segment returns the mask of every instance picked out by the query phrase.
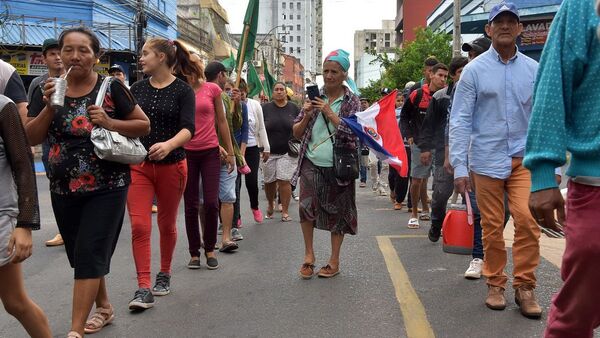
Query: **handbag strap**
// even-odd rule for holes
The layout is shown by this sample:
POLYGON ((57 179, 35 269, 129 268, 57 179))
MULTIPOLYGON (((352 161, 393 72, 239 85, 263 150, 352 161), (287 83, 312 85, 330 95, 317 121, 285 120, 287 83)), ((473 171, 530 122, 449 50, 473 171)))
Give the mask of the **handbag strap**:
POLYGON ((326 127, 328 131, 329 138, 333 145, 334 144, 335 144, 334 140, 334 136, 332 134, 331 136, 331 131, 329 127, 328 120, 324 115, 322 111, 321 112, 321 116, 322 116, 326 127))
POLYGON ((103 81, 99 89, 98 93, 96 97, 95 104, 97 106, 102 106, 105 98, 106 93, 111 83, 114 78, 111 76, 106 76, 103 81))

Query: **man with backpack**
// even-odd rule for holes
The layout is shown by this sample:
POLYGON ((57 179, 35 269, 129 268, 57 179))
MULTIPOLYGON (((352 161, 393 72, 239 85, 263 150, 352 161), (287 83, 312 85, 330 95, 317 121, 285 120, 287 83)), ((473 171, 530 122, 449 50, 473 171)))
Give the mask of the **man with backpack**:
POLYGON ((412 204, 411 217, 408 223, 408 227, 412 229, 419 228, 418 202, 421 201, 423 209, 423 213, 419 216, 421 220, 430 220, 429 209, 426 191, 423 187, 427 182, 431 169, 431 164, 427 165, 423 165, 420 160, 421 156, 421 152, 417 144, 420 138, 424 119, 433 94, 446 86, 446 81, 448 73, 448 69, 446 65, 439 63, 431 68, 431 75, 429 83, 425 83, 422 87, 412 92, 403 107, 400 121, 401 129, 405 131, 408 142, 411 146, 411 183, 410 192, 412 204))

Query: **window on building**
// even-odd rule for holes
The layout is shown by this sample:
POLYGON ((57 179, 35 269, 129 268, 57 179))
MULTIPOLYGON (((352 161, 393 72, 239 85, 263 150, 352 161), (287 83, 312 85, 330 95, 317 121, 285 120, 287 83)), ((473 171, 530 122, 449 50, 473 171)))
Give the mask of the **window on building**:
POLYGON ((385 40, 388 40, 389 42, 391 34, 389 33, 385 33, 385 40))
POLYGON ((371 42, 371 47, 372 49, 376 49, 377 45, 376 47, 376 42, 374 41, 371 42))
POLYGON ((286 35, 283 35, 282 38, 282 42, 285 42, 283 43, 287 42, 286 39, 286 35))
POLYGON ((298 24, 296 27, 299 32, 301 29, 301 25, 298 24))
POLYGON ((293 31, 293 27, 291 24, 289 27, 290 32, 291 31, 293 31))
POLYGON ((283 18, 285 21, 286 17, 286 14, 283 14, 283 18))
POLYGON ((290 2, 289 7, 290 9, 294 9, 294 3, 292 2, 290 2))
POLYGON ((292 36, 290 36, 290 42, 294 42, 294 37, 292 36))
POLYGON ((297 20, 300 20, 301 18, 301 16, 299 14, 296 16, 297 20))
POLYGON ((299 9, 300 11, 301 7, 301 3, 299 2, 297 2, 297 9, 299 9))
POLYGON ((282 4, 282 8, 285 9, 286 9, 286 2, 283 2, 282 4))
POLYGON ((297 47, 297 53, 301 53, 301 48, 299 47, 297 47))
POLYGON ((292 48, 294 47, 289 47, 290 54, 293 54, 294 49, 292 48))
POLYGON ((385 47, 388 48, 390 47, 390 42, 388 41, 385 42, 385 47))
POLYGON ((371 40, 376 40, 377 38, 376 34, 375 33, 371 33, 371 40))
POLYGON ((297 42, 299 42, 300 44, 301 40, 300 36, 297 36, 297 42))

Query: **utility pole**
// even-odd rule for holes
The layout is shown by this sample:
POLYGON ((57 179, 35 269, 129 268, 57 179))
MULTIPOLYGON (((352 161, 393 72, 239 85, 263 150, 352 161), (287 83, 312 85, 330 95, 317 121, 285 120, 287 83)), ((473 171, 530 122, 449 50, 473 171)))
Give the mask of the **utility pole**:
POLYGON ((456 57, 461 55, 461 0, 454 0, 453 17, 454 28, 453 29, 453 56, 456 57))
POLYGON ((139 65, 139 59, 141 55, 143 46, 145 42, 144 31, 147 26, 147 20, 144 9, 144 0, 137 0, 137 4, 135 20, 136 32, 135 56, 136 74, 136 80, 138 81, 143 79, 143 73, 139 65))

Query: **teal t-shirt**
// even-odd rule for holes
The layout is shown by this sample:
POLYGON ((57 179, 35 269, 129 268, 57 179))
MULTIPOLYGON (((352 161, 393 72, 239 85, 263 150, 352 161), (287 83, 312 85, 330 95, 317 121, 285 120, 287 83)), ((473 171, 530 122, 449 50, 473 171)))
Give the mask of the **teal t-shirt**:
MULTIPOLYGON (((314 165, 321 167, 333 167, 333 145, 334 137, 333 137, 321 144, 315 149, 313 151, 313 147, 321 142, 330 135, 326 125, 325 120, 322 116, 318 116, 312 130, 312 136, 307 148, 306 155, 314 165)), ((332 111, 338 114, 341 107, 343 96, 340 97, 330 104, 332 111)), ((332 134, 337 128, 327 119, 327 123, 332 134)), ((328 102, 327 97, 324 101, 328 102)))

